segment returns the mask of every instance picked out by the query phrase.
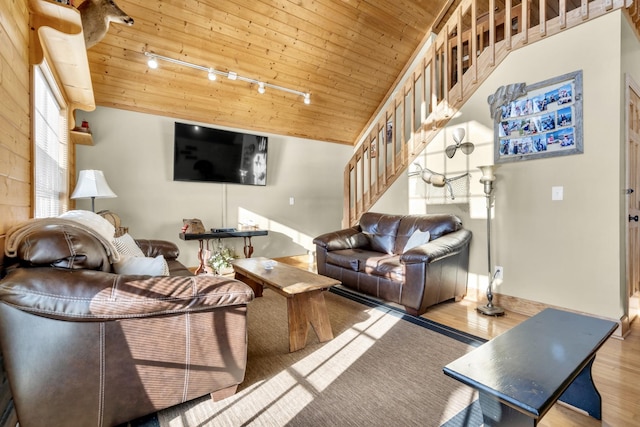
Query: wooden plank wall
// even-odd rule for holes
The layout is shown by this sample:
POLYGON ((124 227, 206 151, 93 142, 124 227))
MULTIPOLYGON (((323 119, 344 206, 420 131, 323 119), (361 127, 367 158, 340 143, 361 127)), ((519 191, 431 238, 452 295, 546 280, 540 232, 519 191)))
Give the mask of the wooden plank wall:
MULTIPOLYGON (((27 0, 11 0, 2 2, 0 13, 0 85, 0 158, 0 248, 4 248, 5 236, 9 227, 31 217, 31 153, 30 134, 31 130, 30 111, 29 48, 29 13, 27 0)), ((0 356, 0 427, 16 426, 17 419, 3 366, 2 358, 0 356)), ((0 271, 3 264, 3 249, 0 254, 0 271)))
POLYGON ((30 120, 29 45, 29 14, 27 0, 13 0, 3 3, 0 19, 0 86, 0 158, 0 244, 4 247, 5 234, 9 227, 31 217, 31 153, 30 134, 31 124, 30 120))

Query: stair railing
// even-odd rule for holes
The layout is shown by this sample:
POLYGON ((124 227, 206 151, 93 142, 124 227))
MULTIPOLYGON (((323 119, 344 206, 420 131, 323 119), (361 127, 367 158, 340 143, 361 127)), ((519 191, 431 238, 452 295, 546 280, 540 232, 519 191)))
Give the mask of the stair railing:
POLYGON ((496 9, 496 0, 488 0, 488 10, 482 11, 478 5, 487 3, 477 0, 463 0, 448 18, 439 34, 432 38, 429 48, 420 47, 422 54, 414 63, 405 82, 398 86, 391 96, 384 100, 359 137, 357 147, 344 172, 344 195, 343 226, 348 227, 356 224, 362 213, 367 212, 405 171, 471 96, 479 86, 506 57, 510 51, 518 49, 615 10, 625 7, 627 15, 635 25, 636 33, 640 35, 640 8, 629 0, 505 0, 503 9, 496 9), (557 12, 548 12, 547 3, 558 3, 557 12))

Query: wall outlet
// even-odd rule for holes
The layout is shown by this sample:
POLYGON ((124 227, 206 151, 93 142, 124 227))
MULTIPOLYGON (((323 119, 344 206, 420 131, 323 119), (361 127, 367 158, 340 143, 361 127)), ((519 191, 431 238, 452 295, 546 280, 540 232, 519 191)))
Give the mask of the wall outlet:
POLYGON ((494 278, 498 280, 503 280, 503 267, 501 266, 495 266, 494 278))

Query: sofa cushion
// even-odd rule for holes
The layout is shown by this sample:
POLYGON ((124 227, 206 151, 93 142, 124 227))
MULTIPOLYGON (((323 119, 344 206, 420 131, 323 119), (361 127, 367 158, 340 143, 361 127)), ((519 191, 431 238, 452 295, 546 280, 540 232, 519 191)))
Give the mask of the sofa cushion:
POLYGON ((116 248, 121 256, 138 257, 144 257, 145 255, 141 249, 130 234, 126 233, 119 237, 113 238, 113 242, 116 248))
POLYGON ((403 250, 403 253, 415 247, 420 246, 424 244, 429 242, 430 238, 430 231, 420 231, 419 229, 414 231, 412 235, 409 238, 403 250))
POLYGON ((364 271, 366 261, 372 257, 380 257, 380 253, 368 250, 354 248, 328 252, 326 256, 326 263, 355 271, 364 271))
POLYGON ((338 251, 332 251, 327 254, 327 263, 355 271, 359 271, 359 260, 352 256, 352 251, 348 250, 342 250, 338 251), (343 252, 349 252, 346 254, 343 252))
POLYGON ((387 255, 385 256, 378 256, 370 257, 363 263, 364 265, 363 271, 368 274, 375 276, 380 276, 396 282, 404 282, 405 274, 404 266, 401 264, 399 255, 395 255, 391 256, 387 255))
POLYGON ((396 238, 400 222, 402 215, 391 215, 369 212, 362 215, 359 224, 362 231, 368 238, 370 247, 374 251, 389 254, 395 254, 396 238))
POLYGON ((430 233, 430 241, 434 241, 442 236, 458 230, 462 228, 462 222, 457 216, 450 214, 430 214, 426 215, 407 215, 403 216, 399 223, 397 234, 395 250, 397 254, 403 253, 407 242, 416 230, 427 231, 430 233))
POLYGON ((169 276, 169 268, 162 254, 155 257, 133 256, 124 256, 117 262, 112 265, 116 274, 146 275, 155 276, 169 276))

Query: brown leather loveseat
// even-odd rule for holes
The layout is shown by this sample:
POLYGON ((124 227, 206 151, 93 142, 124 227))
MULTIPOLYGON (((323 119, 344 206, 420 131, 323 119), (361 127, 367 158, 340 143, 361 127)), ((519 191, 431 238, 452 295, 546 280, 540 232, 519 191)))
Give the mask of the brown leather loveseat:
POLYGON ((321 235, 314 239, 318 273, 341 281, 343 285, 365 294, 403 305, 408 313, 415 315, 423 314, 429 306, 452 299, 458 301, 466 296, 469 258, 469 246, 472 234, 469 230, 464 229, 459 218, 453 215, 443 214, 417 215, 391 215, 369 212, 362 215, 357 226, 321 235))
POLYGON ((36 221, 16 246, 15 257, 4 260, 8 268, 0 283, 0 344, 17 413, 21 427, 58 426, 113 426, 210 393, 215 400, 232 395, 244 378, 247 354, 246 309, 254 294, 248 286, 236 280, 211 276, 194 276, 177 260, 178 250, 173 243, 156 240, 138 240, 138 244, 147 258, 163 255, 169 267, 170 276, 114 274, 108 249, 92 233, 65 222, 43 221, 41 227, 36 221))

